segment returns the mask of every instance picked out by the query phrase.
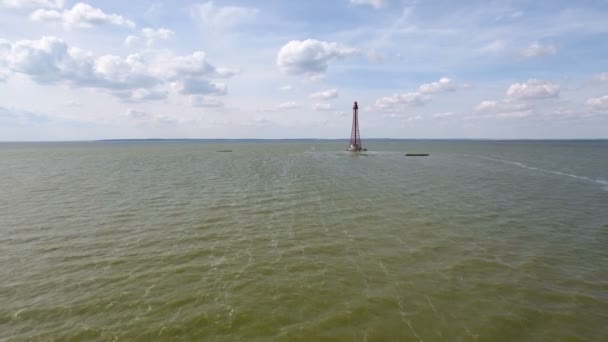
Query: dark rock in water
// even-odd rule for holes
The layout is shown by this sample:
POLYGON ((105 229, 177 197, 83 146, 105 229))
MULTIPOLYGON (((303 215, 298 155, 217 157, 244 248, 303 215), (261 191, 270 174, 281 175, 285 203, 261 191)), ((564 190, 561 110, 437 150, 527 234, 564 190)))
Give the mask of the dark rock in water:
POLYGON ((215 152, 232 152, 232 150, 218 150, 215 152))
POLYGON ((407 153, 409 154, 405 154, 405 156, 428 156, 431 154, 423 153, 407 153))

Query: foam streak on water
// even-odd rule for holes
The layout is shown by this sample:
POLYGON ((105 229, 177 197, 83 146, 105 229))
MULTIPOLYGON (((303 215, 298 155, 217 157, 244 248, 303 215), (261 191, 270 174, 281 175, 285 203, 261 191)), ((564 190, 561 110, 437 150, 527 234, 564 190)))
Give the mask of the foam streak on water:
MULTIPOLYGON (((571 174, 553 170, 548 170, 536 167, 534 167, 518 162, 494 158, 486 157, 481 157, 479 158, 510 164, 519 166, 530 170, 539 171, 550 173, 557 175, 569 177, 587 181, 599 184, 606 186, 608 185, 608 181, 604 180, 594 179, 588 177, 571 174)), ((604 189, 608 189, 608 188, 604 187, 604 189)))
POLYGON ((187 141, 183 142, 128 142, 0 144, 0 340, 172 340, 342 340, 346 341, 543 340, 608 340, 608 195, 608 143, 604 141, 566 142, 369 141, 366 154, 342 153, 344 142, 305 141, 264 143, 187 141), (429 158, 405 158, 405 152, 428 152, 429 158))

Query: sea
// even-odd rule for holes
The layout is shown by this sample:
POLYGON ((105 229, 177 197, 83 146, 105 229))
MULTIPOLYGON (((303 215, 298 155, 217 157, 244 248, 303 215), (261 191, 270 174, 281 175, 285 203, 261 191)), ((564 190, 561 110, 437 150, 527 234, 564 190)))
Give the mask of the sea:
POLYGON ((191 340, 205 341, 608 341, 608 141, 363 140, 368 152, 346 153, 347 141, 335 140, 181 140, 173 141, 125 141, 0 143, 0 341, 111 341, 191 340), (407 157, 405 153, 429 153, 428 157, 407 157))

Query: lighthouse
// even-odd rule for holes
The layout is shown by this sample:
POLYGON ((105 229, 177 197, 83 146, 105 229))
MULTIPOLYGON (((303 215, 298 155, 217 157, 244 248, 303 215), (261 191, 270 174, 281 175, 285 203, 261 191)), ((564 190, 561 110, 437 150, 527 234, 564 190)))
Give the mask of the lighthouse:
POLYGON ((362 146, 360 134, 359 124, 358 117, 358 105, 355 100, 353 107, 353 117, 351 135, 349 145, 347 151, 356 152, 363 151, 367 151, 362 146))

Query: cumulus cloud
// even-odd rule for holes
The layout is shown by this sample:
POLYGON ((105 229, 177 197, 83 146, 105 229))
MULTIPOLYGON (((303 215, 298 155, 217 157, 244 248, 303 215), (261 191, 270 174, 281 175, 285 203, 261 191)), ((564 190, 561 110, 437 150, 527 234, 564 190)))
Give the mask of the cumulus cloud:
POLYGON ((599 97, 586 99, 588 100, 586 102, 589 107, 590 107, 594 110, 599 111, 608 111, 608 95, 607 95, 599 97))
POLYGON ((443 92, 452 91, 456 90, 457 86, 451 79, 443 77, 438 82, 434 82, 426 84, 422 84, 419 88, 420 93, 426 94, 443 92))
POLYGON ((492 110, 498 107, 498 101, 493 101, 487 100, 479 103, 474 109, 476 112, 480 112, 485 111, 492 110))
POLYGON ((84 3, 78 3, 70 9, 61 11, 44 9, 39 9, 30 14, 30 19, 34 21, 56 22, 62 24, 66 29, 77 28, 90 28, 105 25, 123 26, 131 28, 135 27, 135 23, 117 14, 107 14, 100 9, 84 3))
POLYGON ((553 98, 559 96, 560 89, 559 85, 546 81, 534 79, 531 79, 524 83, 517 83, 513 84, 508 88, 506 93, 509 98, 515 99, 519 99, 523 100, 532 99, 553 98))
POLYGON ((348 47, 338 43, 321 41, 312 39, 302 40, 294 40, 287 43, 279 50, 276 62, 279 70, 287 74, 295 75, 322 76, 326 71, 331 60, 354 55, 358 53, 356 49, 348 47))
POLYGON ((35 81, 39 83, 51 83, 56 82, 62 79, 67 79, 75 83, 82 83, 88 76, 92 76, 94 68, 94 61, 88 57, 86 53, 77 49, 69 48, 65 42, 55 37, 45 37, 39 40, 24 40, 11 43, 9 49, 2 49, 4 59, 8 69, 13 72, 25 74, 29 76, 35 81))
MULTIPOLYGON (((152 29, 154 28, 145 28, 141 30, 143 39, 145 39, 147 46, 153 46, 157 41, 170 39, 175 33, 171 30, 164 28, 152 29)), ((141 41, 141 37, 134 35, 128 35, 124 41, 124 45, 131 47, 132 46, 136 45, 141 41)))
POLYGON ((385 112, 393 112, 405 109, 405 107, 421 105, 429 101, 430 97, 427 96, 418 92, 411 92, 409 93, 395 94, 391 96, 383 97, 375 101, 374 105, 371 107, 374 109, 385 112))
POLYGON ((0 6, 12 8, 51 8, 60 9, 65 6, 65 0, 2 0, 0 2, 0 6))
POLYGON ((113 95, 118 97, 127 102, 141 102, 153 100, 162 100, 166 98, 168 94, 167 90, 161 87, 155 89, 141 88, 130 90, 117 90, 113 91, 113 95))
POLYGON ((208 63, 206 54, 201 51, 197 51, 189 55, 176 57, 171 55, 160 58, 156 64, 152 66, 154 74, 169 79, 181 78, 187 76, 205 76, 217 78, 229 78, 233 76, 237 73, 236 71, 228 68, 216 67, 208 63))
POLYGON ((227 88, 225 84, 221 83, 215 83, 205 79, 197 78, 187 78, 172 84, 173 88, 181 94, 188 95, 198 94, 202 94, 225 95, 227 92, 227 88))
POLYGON ((294 88, 289 84, 286 85, 279 88, 281 89, 279 90, 284 91, 290 91, 294 88))
POLYGON ((373 7, 377 9, 381 8, 385 6, 387 2, 387 0, 350 0, 350 3, 356 5, 368 5, 373 7))
POLYGON ((203 3, 194 4, 191 9, 191 14, 196 18, 206 25, 218 27, 228 27, 237 25, 252 19, 257 15, 259 11, 257 8, 253 8, 237 6, 217 6, 211 1, 203 3))
POLYGON ((164 28, 152 29, 154 28, 142 28, 142 34, 145 39, 148 46, 153 45, 156 41, 163 40, 167 40, 171 38, 175 33, 171 30, 164 28))
POLYGON ((534 57, 538 57, 546 55, 554 55, 558 52, 558 48, 556 45, 552 44, 543 45, 535 42, 520 51, 520 56, 526 58, 534 57))
POLYGON ((123 44, 130 47, 136 45, 140 40, 141 39, 137 36, 133 35, 130 35, 126 37, 123 44))
POLYGON ((489 100, 483 101, 476 105, 473 110, 477 117, 512 118, 521 118, 530 116, 535 114, 535 101, 540 100, 554 98, 558 98, 560 89, 559 85, 547 81, 531 79, 524 83, 515 83, 509 86, 507 90, 505 99, 499 101, 489 100))
POLYGON ((8 72, 23 74, 40 84, 63 83, 73 86, 103 89, 126 101, 140 101, 162 99, 166 97, 170 87, 182 94, 206 94, 225 95, 227 90, 226 84, 213 82, 212 78, 226 78, 235 74, 228 69, 216 67, 207 62, 205 53, 198 51, 190 55, 182 56, 165 55, 159 58, 147 59, 138 54, 132 54, 125 57, 106 55, 95 57, 90 53, 70 46, 64 41, 55 37, 44 37, 39 40, 25 40, 13 42, 0 41, 0 67, 3 63, 8 72))
POLYGON ((474 112, 479 116, 485 117, 506 118, 520 118, 527 117, 533 114, 531 104, 509 100, 504 100, 502 101, 482 101, 474 108, 474 112))
POLYGON ((435 94, 445 92, 454 91, 461 88, 466 88, 470 86, 467 84, 458 85, 452 80, 443 76, 437 82, 433 82, 420 85, 417 92, 408 92, 399 94, 395 94, 377 99, 373 105, 368 108, 387 113, 393 113, 405 110, 406 107, 422 105, 432 100, 431 94, 435 94))
POLYGON ((338 93, 337 89, 333 88, 334 89, 328 89, 323 91, 317 92, 310 94, 310 98, 323 101, 334 99, 338 97, 338 93))
POLYGON ((332 104, 328 103, 317 103, 313 105, 313 110, 318 111, 326 111, 333 110, 334 108, 332 104))

